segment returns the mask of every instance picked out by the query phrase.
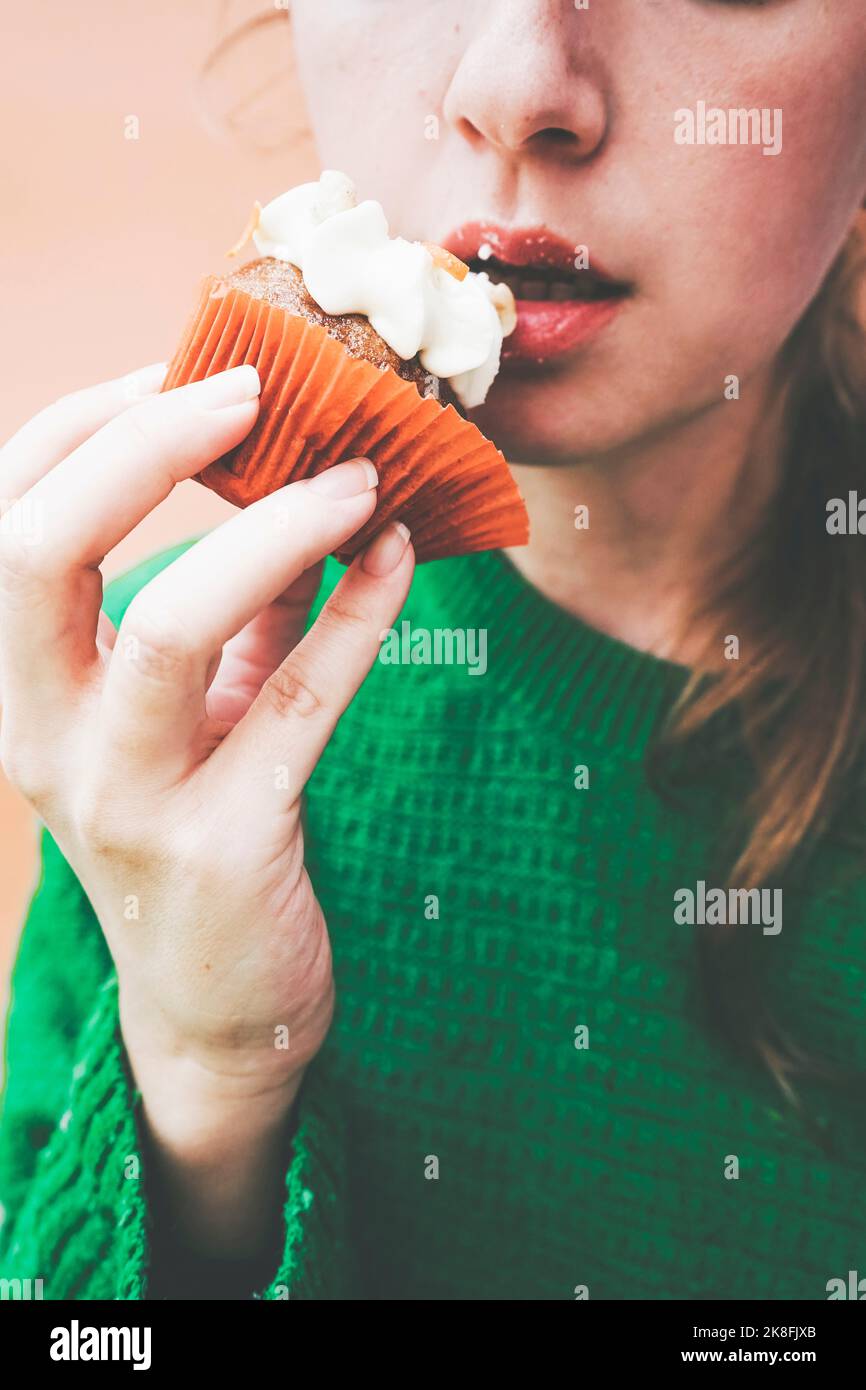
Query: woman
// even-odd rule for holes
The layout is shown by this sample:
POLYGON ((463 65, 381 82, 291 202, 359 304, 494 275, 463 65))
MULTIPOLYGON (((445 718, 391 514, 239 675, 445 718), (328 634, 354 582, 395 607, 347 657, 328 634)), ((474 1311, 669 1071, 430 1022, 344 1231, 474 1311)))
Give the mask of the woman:
POLYGON ((2 1151, 2 1275, 44 1279, 45 1297, 821 1299, 864 1258, 862 1093, 840 1083, 866 1065, 863 866, 839 832, 859 829, 866 579, 859 536, 828 531, 828 505, 858 486, 866 433, 850 277, 866 183, 866 38, 860 1, 608 0, 584 8, 547 0, 413 6, 295 0, 292 33, 322 167, 345 169, 401 232, 476 255, 482 226, 518 271, 524 338, 475 418, 511 461, 531 515, 529 547, 419 567, 401 529, 389 528, 342 577, 330 560, 306 636, 321 560, 365 522, 377 501, 367 466, 353 460, 252 506, 194 545, 158 556, 102 594, 98 563, 173 487, 242 439, 257 416, 257 374, 247 367, 160 397, 158 368, 65 398, 27 424, 0 455, 0 493, 16 501, 2 544, 2 763, 45 821, 44 868, 15 971, 2 1151), (586 316, 531 304, 544 292, 526 233, 541 230, 605 276, 611 312, 586 316), (485 633, 484 679, 461 667, 377 662, 381 633, 407 619, 414 629, 485 633), (15 506, 39 509, 43 544, 16 539, 15 506))

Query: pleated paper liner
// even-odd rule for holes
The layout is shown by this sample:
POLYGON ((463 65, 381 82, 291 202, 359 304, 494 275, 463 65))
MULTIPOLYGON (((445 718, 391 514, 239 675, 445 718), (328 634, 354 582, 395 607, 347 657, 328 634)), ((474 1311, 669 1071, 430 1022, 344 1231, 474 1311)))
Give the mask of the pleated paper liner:
POLYGON ((200 473, 197 479, 236 505, 245 506, 291 481, 313 475, 344 459, 364 455, 374 462, 379 475, 378 502, 373 518, 337 555, 346 563, 392 516, 408 525, 419 561, 523 544, 529 539, 526 509, 501 452, 452 407, 421 396, 414 384, 349 353, 343 344, 321 327, 253 296, 215 276, 204 283, 200 301, 167 372, 164 391, 242 364, 256 365, 262 384, 260 414, 246 440, 200 473))

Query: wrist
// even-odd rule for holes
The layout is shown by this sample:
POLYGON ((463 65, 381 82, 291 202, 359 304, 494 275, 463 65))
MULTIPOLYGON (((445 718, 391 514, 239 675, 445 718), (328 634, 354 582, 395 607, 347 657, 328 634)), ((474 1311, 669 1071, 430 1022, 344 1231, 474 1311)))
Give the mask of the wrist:
POLYGON ((333 1013, 333 985, 315 1009, 308 1007, 303 1027, 235 1027, 233 1037, 216 1028, 180 1031, 159 1004, 119 978, 118 1007, 121 1031, 134 1078, 143 1096, 164 1109, 198 1112, 242 1110, 267 1115, 279 1115, 292 1106, 307 1066, 325 1039, 333 1013))
POLYGON ((126 1043, 130 1068, 141 1095, 143 1143, 155 1225, 171 1248, 216 1260, 257 1258, 271 1240, 283 1200, 284 1176, 291 1158, 295 1103, 305 1070, 304 1066, 279 1079, 260 1079, 250 1072, 216 1070, 180 1049, 167 1057, 152 1046, 126 1043))
POLYGON ((177 1140, 193 1145, 198 1141, 211 1147, 222 1138, 224 1147, 231 1146, 234 1124, 242 1124, 242 1135, 247 1138, 279 1128, 294 1105, 306 1068, 298 1068, 277 1079, 260 1077, 248 1072, 234 1073, 216 1069, 189 1055, 167 1056, 152 1049, 131 1045, 125 1040, 129 1065, 149 1122, 177 1140))

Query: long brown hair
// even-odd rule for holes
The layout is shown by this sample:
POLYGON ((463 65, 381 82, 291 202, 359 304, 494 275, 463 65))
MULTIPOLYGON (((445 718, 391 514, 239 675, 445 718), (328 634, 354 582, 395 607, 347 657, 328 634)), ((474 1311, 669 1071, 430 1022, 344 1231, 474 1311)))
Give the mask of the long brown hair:
MULTIPOLYGON (((748 888, 776 883, 799 874, 821 836, 856 834, 858 778, 866 764, 866 544, 861 536, 828 533, 828 501, 859 491, 866 498, 866 319, 859 299, 866 279, 866 236, 862 214, 819 292, 778 358, 772 403, 781 421, 781 482, 754 531, 716 583, 696 617, 710 634, 702 661, 674 707, 651 752, 653 776, 712 728, 736 730, 748 752, 755 778, 739 822, 739 839, 728 860, 726 886, 748 888), (732 630, 726 618, 734 614, 750 614, 749 648, 717 675, 700 674, 720 664, 710 658, 732 630)), ((767 1005, 759 950, 749 926, 704 931, 699 938, 699 969, 712 1019, 733 1047, 761 1058, 791 1101, 798 1102, 791 1078, 808 1074, 848 1084, 852 1079, 818 1058, 807 1056, 778 1025, 767 1005)))

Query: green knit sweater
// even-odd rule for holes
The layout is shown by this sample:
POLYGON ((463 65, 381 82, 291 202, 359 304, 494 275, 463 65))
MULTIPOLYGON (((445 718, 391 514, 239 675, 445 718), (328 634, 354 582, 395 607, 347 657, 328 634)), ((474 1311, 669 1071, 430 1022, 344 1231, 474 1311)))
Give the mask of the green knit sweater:
MULTIPOLYGON (((421 566, 404 611, 403 650, 422 652, 421 629, 486 629, 486 662, 474 647, 474 665, 379 662, 338 729, 309 787, 308 862, 331 932, 339 1001, 332 1033, 301 1087, 295 1136, 287 1150, 281 1251, 262 1298, 479 1299, 826 1299, 828 1280, 866 1269, 866 1143, 862 1107, 812 1082, 800 1090, 822 1138, 818 1143, 761 1068, 734 1058, 708 1029, 694 961, 698 926, 677 921, 676 892, 716 884, 717 828, 748 785, 744 759, 702 776, 673 805, 649 782, 643 760, 650 732, 683 684, 684 672, 590 629, 546 602, 496 553, 421 566)), ((0 1149, 0 1278, 42 1279, 44 1298, 147 1298, 153 1243, 139 1104, 119 1036, 113 967, 88 899, 48 833, 43 833, 43 872, 25 927, 14 976, 0 1149)), ((777 1014, 798 1040, 843 1066, 866 1068, 866 890, 853 854, 828 843, 784 896, 783 930, 759 936, 777 1014)), ((162 554, 110 586, 105 607, 117 624, 135 591, 179 552, 162 554)), ((340 571, 329 561, 323 593, 340 571)))

